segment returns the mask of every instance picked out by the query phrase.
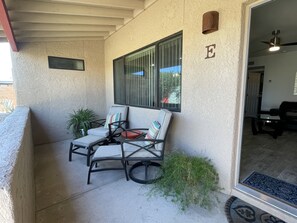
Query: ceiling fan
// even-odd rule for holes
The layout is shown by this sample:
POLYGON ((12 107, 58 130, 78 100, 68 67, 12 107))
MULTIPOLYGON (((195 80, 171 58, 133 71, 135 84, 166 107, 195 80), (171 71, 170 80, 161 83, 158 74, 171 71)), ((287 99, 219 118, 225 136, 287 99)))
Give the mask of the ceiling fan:
POLYGON ((280 48, 280 46, 290 46, 297 45, 297 42, 285 43, 281 43, 280 38, 278 35, 280 34, 280 30, 275 30, 272 32, 273 38, 269 40, 271 41, 261 41, 261 42, 269 45, 270 47, 269 46, 269 51, 278 51, 280 48))

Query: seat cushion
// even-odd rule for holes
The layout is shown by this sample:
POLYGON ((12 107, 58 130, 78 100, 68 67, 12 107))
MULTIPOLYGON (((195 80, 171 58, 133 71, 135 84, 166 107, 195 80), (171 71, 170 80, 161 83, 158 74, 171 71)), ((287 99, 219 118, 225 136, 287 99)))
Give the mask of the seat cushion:
POLYGON ((96 136, 92 135, 88 135, 74 140, 73 139, 72 144, 78 146, 87 147, 92 146, 106 139, 105 138, 105 137, 96 136))
POLYGON ((105 159, 103 158, 118 159, 116 158, 120 159, 122 158, 121 145, 108 145, 106 146, 99 146, 94 155, 92 159, 93 161, 96 160, 105 159))
POLYGON ((97 127, 99 128, 94 128, 90 129, 87 131, 88 135, 92 135, 96 136, 107 137, 109 134, 109 129, 107 128, 101 127, 97 127))

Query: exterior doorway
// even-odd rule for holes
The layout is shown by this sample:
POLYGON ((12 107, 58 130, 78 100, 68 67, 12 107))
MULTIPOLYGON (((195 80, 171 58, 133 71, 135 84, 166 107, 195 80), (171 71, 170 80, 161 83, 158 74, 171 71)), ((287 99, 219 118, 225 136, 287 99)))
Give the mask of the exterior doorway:
POLYGON ((297 49, 297 24, 289 22, 288 17, 297 16, 293 8, 297 8, 297 1, 285 0, 261 0, 251 3, 247 8, 247 24, 246 44, 245 49, 248 53, 245 63, 244 77, 242 81, 241 99, 242 99, 239 128, 240 128, 240 134, 238 143, 237 170, 235 192, 232 194, 240 196, 245 193, 242 197, 256 200, 266 204, 267 210, 277 210, 296 218, 297 214, 297 203, 291 201, 297 194, 288 194, 286 199, 280 196, 284 190, 281 189, 279 194, 270 192, 274 192, 281 188, 292 188, 297 191, 297 155, 296 151, 297 145, 297 131, 292 131, 282 125, 282 134, 276 135, 279 123, 283 123, 281 115, 281 104, 286 101, 296 103, 297 99, 294 95, 294 83, 296 71, 297 49), (278 51, 271 51, 272 46, 271 39, 280 38, 272 36, 276 27, 282 31, 281 42, 288 45, 280 45, 278 51), (252 123, 261 127, 259 131, 255 132, 252 127, 252 123), (262 180, 255 180, 254 176, 260 176, 262 180), (259 187, 252 182, 258 182, 259 187), (271 183, 266 185, 266 180, 271 183))

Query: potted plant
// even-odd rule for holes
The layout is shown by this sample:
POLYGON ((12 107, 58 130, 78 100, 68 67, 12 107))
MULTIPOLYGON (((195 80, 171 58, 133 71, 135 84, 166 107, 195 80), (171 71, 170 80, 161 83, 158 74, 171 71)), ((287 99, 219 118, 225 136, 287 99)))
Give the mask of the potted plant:
POLYGON ((180 206, 181 210, 184 210, 191 205, 198 205, 204 208, 211 208, 213 201, 216 197, 216 193, 220 190, 218 183, 219 178, 216 170, 209 159, 205 158, 188 156, 179 152, 175 152, 165 157, 163 168, 162 166, 163 177, 155 182, 152 187, 150 194, 159 194, 167 198, 171 198, 172 201, 180 206))
POLYGON ((67 129, 70 129, 72 132, 75 138, 78 138, 83 136, 86 135, 87 131, 87 130, 91 128, 91 122, 95 120, 96 116, 94 112, 92 111, 93 110, 80 108, 76 111, 75 111, 71 114, 69 114, 69 119, 67 123, 67 129))

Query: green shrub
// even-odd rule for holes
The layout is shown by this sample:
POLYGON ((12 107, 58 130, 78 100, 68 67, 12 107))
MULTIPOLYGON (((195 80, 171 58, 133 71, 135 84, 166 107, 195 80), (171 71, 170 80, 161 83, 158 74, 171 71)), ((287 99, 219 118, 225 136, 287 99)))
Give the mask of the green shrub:
POLYGON ((204 208, 211 208, 213 201, 216 197, 215 192, 219 191, 218 180, 218 175, 214 167, 211 163, 209 159, 198 157, 191 157, 181 153, 175 152, 165 157, 163 168, 163 177, 154 184, 152 186, 150 194, 160 194, 167 198, 171 198, 171 200, 179 205, 182 210, 184 210, 193 204, 198 205, 204 208))
POLYGON ((75 138, 77 138, 81 137, 86 134, 88 129, 91 127, 91 121, 94 121, 96 117, 95 113, 91 110, 89 109, 85 109, 81 108, 71 114, 69 114, 69 119, 67 123, 67 129, 73 130, 72 131, 72 132, 75 138), (83 132, 81 131, 82 129, 83 131, 83 132))

